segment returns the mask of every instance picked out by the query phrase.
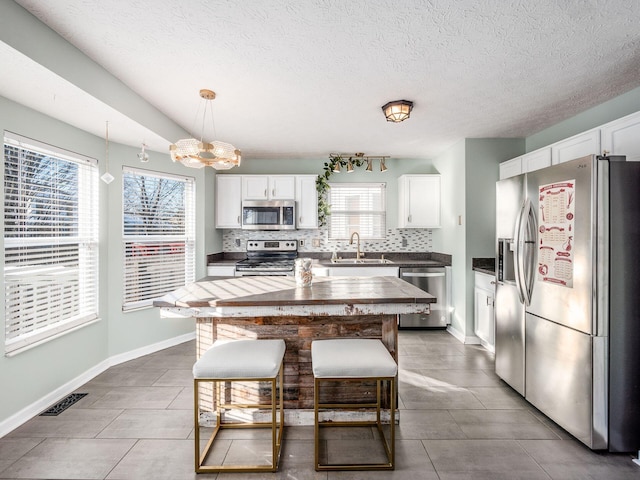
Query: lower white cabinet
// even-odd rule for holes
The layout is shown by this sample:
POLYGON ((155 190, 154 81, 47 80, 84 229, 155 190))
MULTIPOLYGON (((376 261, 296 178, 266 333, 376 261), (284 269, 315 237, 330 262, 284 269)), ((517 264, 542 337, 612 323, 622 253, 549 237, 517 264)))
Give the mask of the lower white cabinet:
POLYGON ((335 267, 321 265, 313 267, 313 274, 319 276, 384 276, 399 277, 399 267, 391 266, 343 266, 335 267))
POLYGON ((495 321, 494 317, 495 277, 485 274, 479 272, 475 272, 474 301, 474 325, 475 335, 481 340, 481 344, 490 351, 495 351, 495 321))
POLYGON ((226 264, 222 265, 207 265, 207 276, 235 276, 235 264, 226 264))

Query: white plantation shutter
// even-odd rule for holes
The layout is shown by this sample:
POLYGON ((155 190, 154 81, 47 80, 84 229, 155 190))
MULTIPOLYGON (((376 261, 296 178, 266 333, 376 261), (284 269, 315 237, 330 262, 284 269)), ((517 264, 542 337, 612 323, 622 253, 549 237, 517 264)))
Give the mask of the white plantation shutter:
POLYGON ((195 280, 195 183, 193 178, 159 173, 125 167, 123 178, 123 229, 124 251, 124 289, 123 310, 127 310, 149 306, 154 299, 195 280))
POLYGON ((98 318, 98 170, 96 160, 5 131, 4 144, 4 271, 5 293, 5 352, 10 353, 30 346, 94 320, 98 318))
POLYGON ((361 239, 384 239, 386 228, 386 183, 331 183, 328 195, 330 207, 329 226, 329 238, 334 240, 343 239, 349 239, 354 231, 358 232, 361 239))

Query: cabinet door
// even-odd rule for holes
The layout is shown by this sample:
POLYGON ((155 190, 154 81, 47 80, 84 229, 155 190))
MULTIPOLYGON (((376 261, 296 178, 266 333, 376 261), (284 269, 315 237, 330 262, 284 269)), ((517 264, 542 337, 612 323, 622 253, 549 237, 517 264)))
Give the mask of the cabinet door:
POLYGON ((550 166, 551 166, 551 148, 547 147, 526 154, 521 157, 522 165, 522 172, 524 173, 529 172, 550 166))
POLYGON ((216 216, 216 228, 241 228, 242 183, 242 175, 222 175, 218 174, 216 177, 216 190, 215 194, 216 202, 215 208, 216 216))
POLYGON ((399 178, 399 197, 398 201, 399 207, 398 228, 439 228, 441 225, 440 204, 441 182, 440 175, 404 175, 399 178))
POLYGON ((207 276, 235 276, 235 265, 208 265, 207 268, 207 276))
POLYGON ((276 200, 295 200, 295 176, 271 176, 269 179, 269 198, 276 200))
POLYGON ((503 179, 519 175, 523 173, 522 166, 522 157, 518 157, 501 163, 500 162, 499 169, 499 178, 503 179))
POLYGON ((556 143, 551 146, 552 152, 552 164, 558 164, 588 155, 600 153, 600 129, 585 132, 556 143))
POLYGON ((607 124, 603 126, 601 130, 602 136, 602 149, 613 155, 625 155, 628 161, 640 161, 640 111, 607 124))
POLYGON ((474 278, 475 278, 474 299, 474 330, 477 337, 480 338, 486 348, 493 350, 495 343, 494 295, 494 277, 476 272, 474 278))
POLYGON ((296 188, 297 228, 304 229, 318 228, 318 199, 316 187, 316 180, 317 176, 312 175, 306 176, 296 176, 296 188))
POLYGON ((244 175, 242 178, 242 200, 267 200, 269 197, 269 177, 264 175, 244 175))

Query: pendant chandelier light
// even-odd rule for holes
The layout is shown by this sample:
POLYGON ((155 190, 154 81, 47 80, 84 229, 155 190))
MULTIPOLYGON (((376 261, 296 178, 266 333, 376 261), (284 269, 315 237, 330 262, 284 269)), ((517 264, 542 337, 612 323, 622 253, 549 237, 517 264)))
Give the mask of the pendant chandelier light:
POLYGON ((401 122, 409 118, 413 107, 413 102, 405 100, 398 100, 389 102, 381 107, 387 120, 387 121, 397 123, 401 122))
POLYGON ((241 161, 241 152, 231 144, 215 140, 209 143, 203 140, 205 123, 207 114, 207 107, 210 112, 213 129, 215 136, 215 126, 213 123, 213 113, 211 107, 211 103, 215 98, 216 94, 211 90, 203 89, 199 91, 201 99, 205 100, 202 121, 202 131, 200 141, 194 138, 182 139, 169 146, 171 157, 174 162, 179 162, 188 167, 193 168, 202 168, 206 166, 210 166, 217 170, 226 170, 240 165, 241 161))

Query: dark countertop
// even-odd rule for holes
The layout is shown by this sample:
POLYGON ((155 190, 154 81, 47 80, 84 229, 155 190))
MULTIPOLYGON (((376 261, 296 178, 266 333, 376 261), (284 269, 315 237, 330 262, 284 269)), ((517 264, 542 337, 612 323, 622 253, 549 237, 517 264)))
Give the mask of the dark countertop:
POLYGON ((493 276, 495 276, 495 258, 491 257, 492 258, 472 258, 472 270, 475 271, 493 276))
POLYGON ((350 305, 354 311, 353 305, 378 304, 425 304, 434 303, 438 300, 432 295, 396 277, 323 277, 314 279, 312 287, 296 287, 295 277, 289 276, 251 276, 225 279, 209 279, 218 277, 209 277, 185 286, 152 302, 155 307, 171 308, 212 307, 258 307, 269 306, 288 307, 318 305, 324 306, 333 305, 350 305))
MULTIPOLYGON (((416 252, 366 252, 365 259, 380 259, 383 254, 388 263, 331 263, 331 253, 321 252, 298 252, 298 257, 302 258, 306 257, 314 259, 315 264, 328 267, 371 267, 390 266, 400 267, 451 266, 452 259, 451 255, 434 252, 428 252, 424 253, 416 252)), ((207 256, 208 265, 223 265, 234 264, 238 261, 246 258, 246 254, 234 252, 235 253, 226 253, 212 254, 207 256)), ((349 252, 347 253, 340 253, 339 257, 345 259, 355 259, 355 252, 349 252)))

